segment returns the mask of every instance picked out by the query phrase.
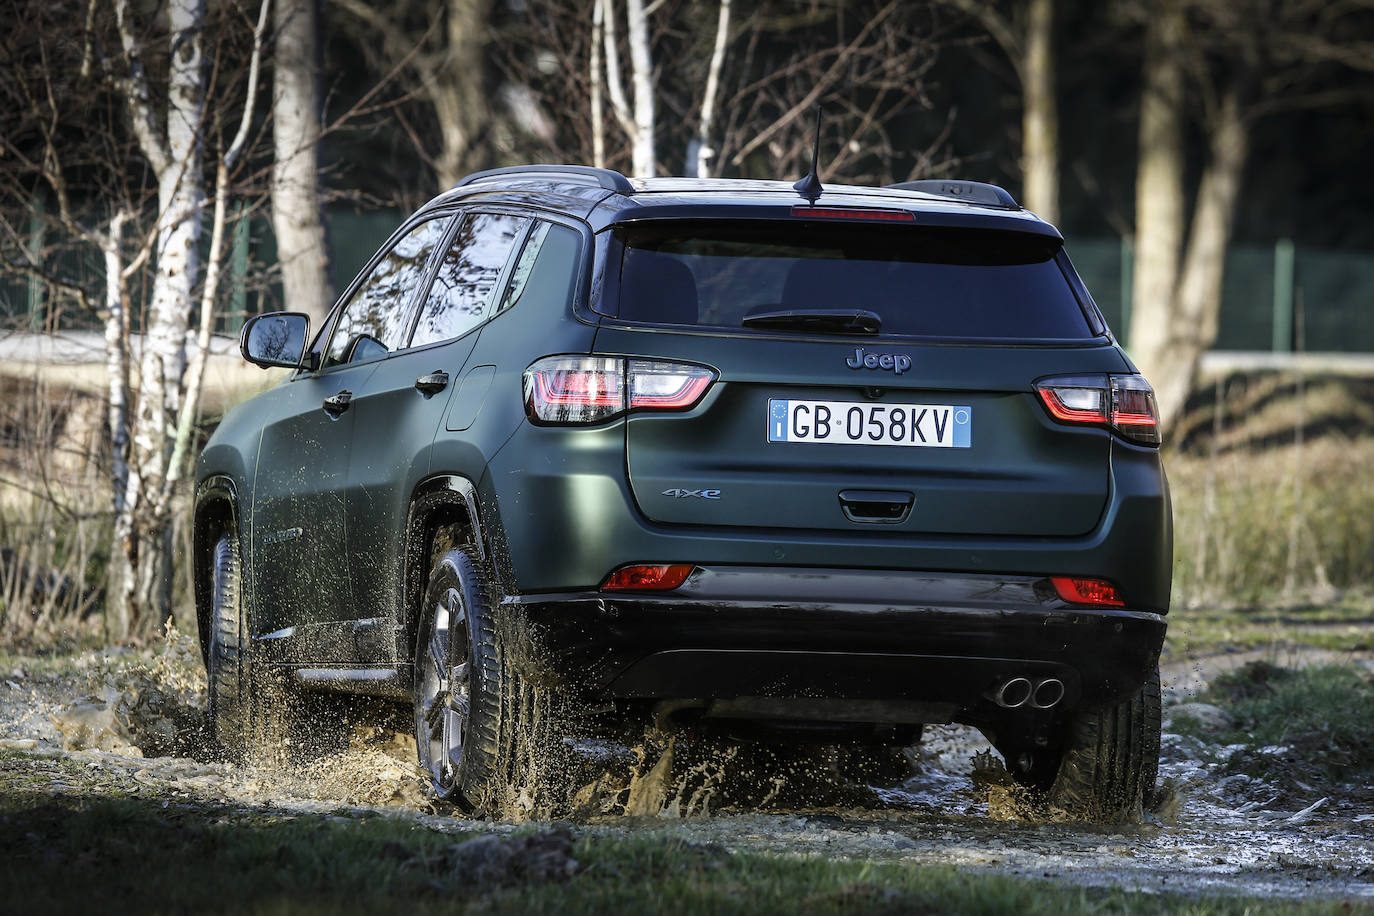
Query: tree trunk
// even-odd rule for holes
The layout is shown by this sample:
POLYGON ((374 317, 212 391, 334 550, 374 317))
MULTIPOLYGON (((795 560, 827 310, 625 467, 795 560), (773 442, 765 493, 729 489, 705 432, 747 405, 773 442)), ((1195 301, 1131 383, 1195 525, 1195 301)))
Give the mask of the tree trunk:
POLYGON ((129 446, 129 391, 130 329, 124 294, 122 245, 123 227, 129 215, 123 211, 117 211, 110 221, 107 235, 102 239, 106 281, 104 335, 107 371, 108 421, 111 437, 113 495, 115 528, 108 591, 111 596, 119 595, 123 600, 107 602, 105 621, 106 636, 121 640, 129 634, 131 605, 126 596, 133 591, 127 557, 123 547, 132 521, 126 506, 129 446))
POLYGON ((615 116, 631 145, 632 176, 653 177, 656 172, 652 70, 646 12, 642 0, 627 0, 628 36, 633 102, 627 97, 623 81, 614 0, 596 0, 601 7, 606 73, 606 88, 615 116))
POLYGON ((1028 7, 1021 72, 1023 101, 1023 154, 1024 204, 1041 218, 1053 224, 1059 223, 1059 181, 1058 122, 1053 41, 1054 0, 1031 0, 1028 7))
POLYGON ((593 28, 589 59, 590 99, 590 109, 593 167, 604 168, 606 163, 603 92, 604 75, 601 56, 604 28, 605 5, 599 0, 594 0, 593 9, 593 28))
POLYGON ((332 304, 333 296, 319 184, 318 151, 321 127, 321 108, 318 95, 318 8, 315 0, 278 0, 274 12, 275 40, 275 89, 273 99, 273 133, 275 153, 272 181, 272 219, 282 273, 285 308, 308 314, 314 327, 319 327, 332 304))
POLYGON ((1131 320, 1127 340, 1132 356, 1146 377, 1156 386, 1167 383, 1178 367, 1170 356, 1175 320, 1174 301, 1184 234, 1183 144, 1182 111, 1184 72, 1180 48, 1186 25, 1182 9, 1172 2, 1155 14, 1147 26, 1140 114, 1136 192, 1136 238, 1131 320))
POLYGON ((633 174, 642 177, 654 177, 656 173, 655 128, 655 108, 652 78, 652 64, 646 11, 642 0, 627 0, 628 41, 633 89, 633 116, 635 127, 633 138, 633 174))
POLYGON ((199 265, 203 187, 202 133, 205 107, 205 79, 202 42, 205 0, 172 0, 167 7, 170 54, 165 132, 158 128, 156 111, 141 70, 127 0, 117 0, 116 15, 121 39, 135 76, 125 93, 140 146, 158 178, 157 264, 151 300, 146 314, 138 378, 138 401, 130 437, 128 471, 122 498, 117 494, 107 611, 114 637, 121 638, 159 626, 170 614, 172 572, 171 541, 172 512, 170 491, 166 485, 172 437, 183 408, 188 329, 199 265))
POLYGON ((1200 182, 1187 248, 1170 323, 1170 343, 1163 357, 1165 365, 1155 382, 1158 406, 1167 423, 1178 417, 1193 386, 1201 357, 1214 345, 1217 336, 1227 248, 1231 239, 1235 212, 1248 150, 1248 136, 1237 89, 1231 88, 1224 94, 1210 130, 1208 163, 1200 182))
POLYGON ((728 38, 731 13, 731 0, 721 0, 712 55, 708 69, 708 75, 703 97, 701 115, 694 149, 695 161, 689 164, 693 166, 695 178, 711 178, 711 160, 715 155, 711 137, 721 69, 723 65, 728 38))
POLYGON ((436 169, 441 186, 448 189, 465 175, 481 166, 479 152, 491 115, 485 76, 491 0, 447 0, 447 31, 448 57, 445 69, 446 76, 435 90, 435 108, 442 139, 442 148, 437 158, 436 169))

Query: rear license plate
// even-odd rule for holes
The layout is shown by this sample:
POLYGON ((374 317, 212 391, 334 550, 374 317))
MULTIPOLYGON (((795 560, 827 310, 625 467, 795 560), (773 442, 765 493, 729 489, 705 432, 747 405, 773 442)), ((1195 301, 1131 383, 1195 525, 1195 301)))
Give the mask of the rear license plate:
POLYGON ((768 442, 792 442, 958 448, 968 448, 971 444, 971 407, 955 405, 896 404, 770 399, 768 413, 768 442))

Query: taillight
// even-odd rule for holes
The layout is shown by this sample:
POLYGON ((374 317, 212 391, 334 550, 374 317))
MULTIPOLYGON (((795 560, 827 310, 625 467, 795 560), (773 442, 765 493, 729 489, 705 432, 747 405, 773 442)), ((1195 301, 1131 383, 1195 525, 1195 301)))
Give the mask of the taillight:
POLYGON ((1058 576, 1049 578, 1060 598, 1067 603, 1074 604, 1098 606, 1124 607, 1125 603, 1117 587, 1109 580, 1098 578, 1074 577, 1063 577, 1058 576))
POLYGON ((601 586, 602 591, 665 591, 675 589, 682 585, 695 567, 691 565, 660 565, 634 565, 622 567, 614 571, 601 586))
POLYGON ((633 410, 687 410, 698 403, 716 377, 715 371, 702 366, 665 361, 583 356, 553 356, 538 360, 525 371, 523 387, 527 414, 538 423, 562 425, 583 425, 599 423, 633 410))
POLYGON ((1036 383, 1036 390, 1045 406, 1054 418, 1067 423, 1108 426, 1124 438, 1136 443, 1156 446, 1160 444, 1159 418, 1152 388, 1141 375, 1116 375, 1064 376, 1042 379, 1036 383))

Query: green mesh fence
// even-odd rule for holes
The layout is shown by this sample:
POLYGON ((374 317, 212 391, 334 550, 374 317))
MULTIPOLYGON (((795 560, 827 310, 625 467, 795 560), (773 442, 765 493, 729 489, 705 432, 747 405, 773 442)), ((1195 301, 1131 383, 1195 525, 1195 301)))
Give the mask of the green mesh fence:
MULTIPOLYGON (((1305 351, 1374 352, 1374 253, 1296 247, 1286 269, 1280 245, 1235 244, 1228 251, 1216 350, 1286 350, 1301 345, 1305 351)), ((277 256, 269 222, 260 216, 238 235, 238 247, 229 252, 221 298, 221 330, 234 332, 247 314, 283 308, 279 280, 272 267, 277 256)), ((1066 249, 1113 330, 1124 340, 1129 320, 1131 267, 1129 243, 1117 238, 1070 238, 1066 249)), ((397 226, 403 215, 392 211, 358 212, 346 207, 332 207, 328 218, 334 289, 341 292, 397 226)), ((69 302, 54 309, 53 298, 21 276, 0 276, 0 321, 5 329, 65 329, 95 327, 98 321, 69 302)), ((97 289, 102 268, 99 252, 74 246, 59 253, 47 268, 97 289)), ((136 282, 131 291, 135 325, 147 292, 136 282)))

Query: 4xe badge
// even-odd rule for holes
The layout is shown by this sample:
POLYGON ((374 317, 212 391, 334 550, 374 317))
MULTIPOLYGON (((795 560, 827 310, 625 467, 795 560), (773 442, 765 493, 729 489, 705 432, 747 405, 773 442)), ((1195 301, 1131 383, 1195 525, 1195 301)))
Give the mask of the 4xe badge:
POLYGON ((721 498, 721 490, 717 489, 693 489, 672 488, 662 491, 662 495, 669 496, 675 498, 690 498, 717 499, 721 498))
POLYGON ((866 353, 864 348, 856 348, 853 355, 846 359, 846 365, 852 369, 881 369, 894 371, 897 376, 911 368, 911 358, 906 354, 878 353, 866 353))

